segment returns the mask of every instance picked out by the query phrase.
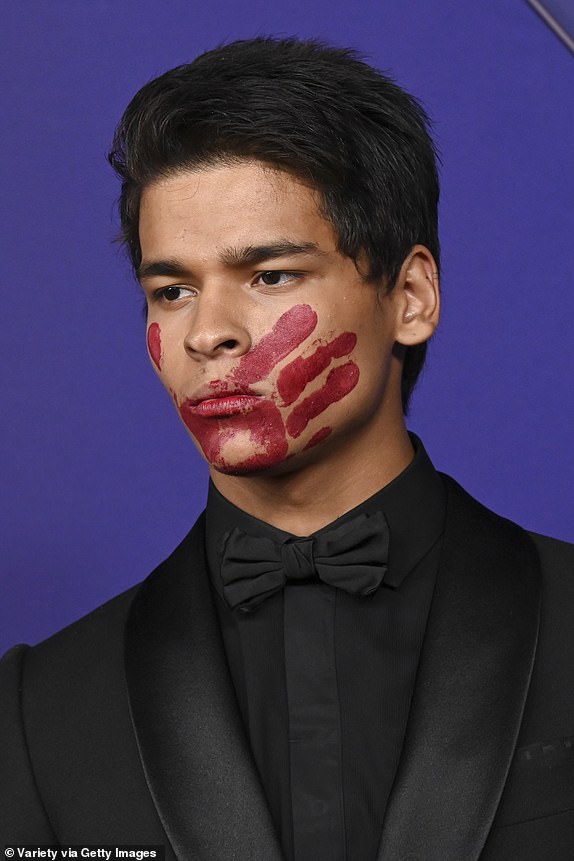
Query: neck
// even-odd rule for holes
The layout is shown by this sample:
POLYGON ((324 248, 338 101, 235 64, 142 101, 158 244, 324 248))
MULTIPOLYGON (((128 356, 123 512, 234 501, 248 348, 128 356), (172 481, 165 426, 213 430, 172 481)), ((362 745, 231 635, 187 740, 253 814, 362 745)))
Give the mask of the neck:
POLYGON ((349 438, 330 444, 328 439, 322 445, 321 456, 303 463, 304 454, 298 456, 302 461, 283 473, 242 476, 230 476, 211 470, 211 478, 221 494, 244 511, 278 528, 298 536, 308 535, 327 525, 381 489, 399 475, 413 459, 414 451, 402 417, 398 427, 383 429, 377 441, 361 438, 360 431, 349 438))

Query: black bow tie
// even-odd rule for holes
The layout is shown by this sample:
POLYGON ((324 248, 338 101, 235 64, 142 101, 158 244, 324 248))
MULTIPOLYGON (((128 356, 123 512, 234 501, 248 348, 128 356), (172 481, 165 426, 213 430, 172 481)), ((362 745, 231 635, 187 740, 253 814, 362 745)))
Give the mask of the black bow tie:
POLYGON ((221 568, 224 596, 230 608, 249 613, 266 599, 283 588, 287 580, 299 580, 317 577, 323 582, 355 595, 365 596, 374 593, 380 585, 387 570, 389 531, 385 516, 380 511, 371 516, 363 514, 340 526, 327 529, 312 537, 304 538, 289 538, 280 544, 269 538, 251 536, 236 528, 226 535, 221 568))

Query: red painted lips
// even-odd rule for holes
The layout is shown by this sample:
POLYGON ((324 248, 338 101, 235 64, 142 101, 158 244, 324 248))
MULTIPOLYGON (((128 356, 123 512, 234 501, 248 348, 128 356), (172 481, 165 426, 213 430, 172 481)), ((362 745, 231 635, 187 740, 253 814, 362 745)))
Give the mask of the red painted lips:
POLYGON ((192 415, 204 418, 218 418, 244 414, 254 409, 261 399, 260 396, 249 394, 237 394, 220 397, 203 399, 195 403, 191 403, 187 405, 187 412, 192 415))

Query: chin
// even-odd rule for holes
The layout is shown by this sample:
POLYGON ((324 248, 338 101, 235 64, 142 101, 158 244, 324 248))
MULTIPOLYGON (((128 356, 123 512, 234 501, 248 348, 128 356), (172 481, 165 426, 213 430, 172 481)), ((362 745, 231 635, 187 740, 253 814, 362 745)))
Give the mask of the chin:
MULTIPOLYGON (((312 446, 304 446, 303 448, 285 454, 280 457, 274 457, 267 453, 248 453, 241 459, 227 461, 220 458, 208 460, 209 467, 222 474, 236 476, 255 476, 265 474, 272 476, 284 476, 296 472, 314 460, 321 457, 320 452, 317 456, 316 451, 308 451, 312 446)), ((315 449, 315 442, 311 448, 315 449)), ((323 446, 317 446, 320 450, 323 446)))
POLYGON ((230 475, 255 475, 264 472, 275 471, 291 457, 287 453, 287 445, 266 450, 256 451, 234 452, 232 456, 228 453, 224 457, 221 453, 214 457, 206 457, 211 468, 223 474, 230 475))
POLYGON ((331 428, 325 427, 314 433, 303 443, 302 439, 291 444, 291 453, 286 439, 268 438, 254 446, 251 439, 238 439, 237 434, 222 443, 219 439, 217 445, 198 446, 210 468, 224 475, 237 476, 255 476, 265 473, 271 476, 291 473, 306 464, 321 457, 325 442, 331 433, 331 428))
POLYGON ((274 462, 272 462, 259 456, 254 456, 234 463, 218 461, 209 463, 211 468, 222 474, 236 476, 244 476, 255 475, 267 472, 276 472, 281 465, 274 462))

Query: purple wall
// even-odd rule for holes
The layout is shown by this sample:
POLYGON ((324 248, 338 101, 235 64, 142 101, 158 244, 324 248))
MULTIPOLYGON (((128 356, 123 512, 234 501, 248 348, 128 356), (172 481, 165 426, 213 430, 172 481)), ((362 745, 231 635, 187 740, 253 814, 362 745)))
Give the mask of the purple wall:
POLYGON ((148 79, 222 41, 259 34, 302 35, 355 46, 421 98, 433 116, 444 163, 442 212, 444 317, 409 423, 423 438, 437 466, 451 473, 485 504, 533 529, 573 541, 574 315, 574 129, 571 108, 574 85, 574 58, 524 1, 476 3, 458 0, 364 0, 352 6, 339 0, 288 0, 275 4, 259 0, 199 2, 30 0, 4 8, 2 88, 2 265, 3 347, 1 472, 5 488, 2 498, 0 650, 17 641, 35 642, 140 579, 176 545, 202 508, 207 473, 147 362, 140 294, 114 244, 116 183, 104 157, 115 124, 131 95, 148 79))

